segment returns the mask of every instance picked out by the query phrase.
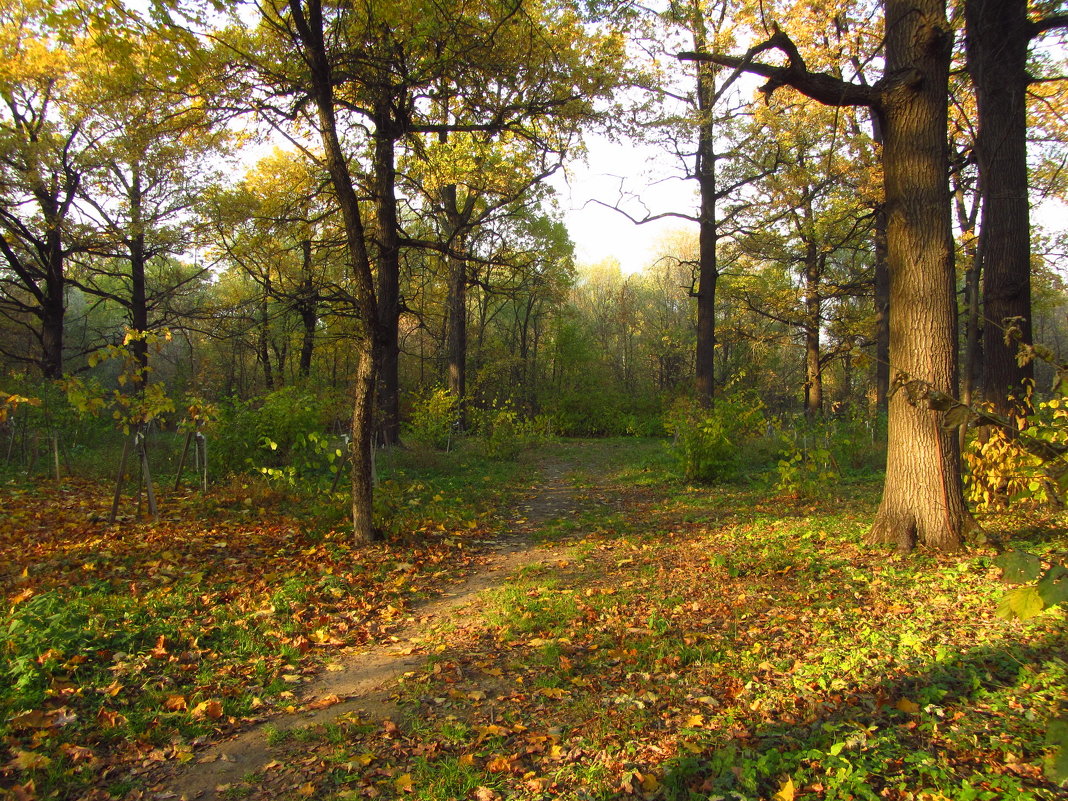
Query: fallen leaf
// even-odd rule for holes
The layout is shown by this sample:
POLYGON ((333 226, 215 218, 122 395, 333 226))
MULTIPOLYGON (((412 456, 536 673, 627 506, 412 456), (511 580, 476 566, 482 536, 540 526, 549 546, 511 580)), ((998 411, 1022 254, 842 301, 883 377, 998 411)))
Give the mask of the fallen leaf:
POLYGON ((920 711, 920 706, 914 702, 904 698, 902 698, 896 702, 895 707, 897 710, 911 714, 918 714, 920 711))
POLYGON ((791 777, 788 777, 781 785, 779 789, 773 796, 773 801, 794 801, 796 793, 796 789, 791 777))
POLYGON ((336 694, 332 694, 323 696, 314 701, 309 703, 306 708, 310 710, 315 710, 324 709, 337 704, 341 702, 342 699, 336 694))
POLYGON ((29 751, 20 750, 15 752, 15 757, 8 764, 8 766, 19 770, 33 770, 46 768, 50 765, 52 760, 45 755, 29 751))
POLYGON ((223 708, 221 702, 213 699, 209 699, 201 702, 195 706, 191 712, 192 717, 197 718, 201 718, 206 717, 213 720, 221 718, 223 714, 223 708))
POLYGON ((174 712, 187 710, 188 706, 187 701, 183 695, 171 695, 166 698, 163 705, 165 710, 174 712))
POLYGON ((395 788, 398 792, 412 792, 414 788, 414 783, 410 773, 405 773, 395 778, 393 783, 395 788))

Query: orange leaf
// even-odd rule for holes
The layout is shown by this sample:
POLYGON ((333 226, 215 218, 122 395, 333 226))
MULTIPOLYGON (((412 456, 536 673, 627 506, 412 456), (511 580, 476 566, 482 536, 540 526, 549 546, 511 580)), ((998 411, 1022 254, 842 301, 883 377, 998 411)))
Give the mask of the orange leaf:
POLYGON ((181 695, 171 695, 166 698, 163 705, 166 710, 175 712, 188 710, 188 706, 186 698, 181 695))
POLYGON ((206 717, 213 720, 221 718, 223 714, 222 704, 218 700, 211 699, 202 702, 196 705, 190 714, 195 718, 206 717))
POLYGON ((331 694, 329 695, 323 696, 314 701, 307 704, 307 709, 312 710, 317 710, 326 708, 340 703, 342 699, 337 694, 331 694))

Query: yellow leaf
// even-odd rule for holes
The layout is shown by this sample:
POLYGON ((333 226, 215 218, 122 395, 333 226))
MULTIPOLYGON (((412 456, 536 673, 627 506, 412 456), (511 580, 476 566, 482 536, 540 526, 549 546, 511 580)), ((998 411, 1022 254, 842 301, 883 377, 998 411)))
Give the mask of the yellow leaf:
POLYGON ((308 782, 297 789, 297 794, 309 798, 315 795, 316 791, 314 783, 308 782))
POLYGON ((694 714, 687 717, 684 726, 688 728, 698 728, 704 726, 705 722, 704 716, 701 714, 694 714))
POLYGON ((773 801, 794 801, 796 793, 796 789, 791 777, 789 777, 782 784, 773 797, 773 801))
POLYGON ((9 764, 10 766, 20 770, 32 770, 44 768, 51 764, 51 758, 34 752, 20 750, 16 752, 15 758, 9 764))
POLYGON ((223 709, 221 703, 216 700, 206 700, 196 705, 190 714, 195 718, 206 717, 215 720, 221 718, 223 714, 223 709))
POLYGON ((895 705, 897 710, 911 714, 917 714, 921 711, 919 705, 914 702, 904 698, 900 699, 895 705))
POLYGON ((395 778, 394 783, 395 789, 399 792, 412 792, 414 788, 414 783, 409 772, 395 778))

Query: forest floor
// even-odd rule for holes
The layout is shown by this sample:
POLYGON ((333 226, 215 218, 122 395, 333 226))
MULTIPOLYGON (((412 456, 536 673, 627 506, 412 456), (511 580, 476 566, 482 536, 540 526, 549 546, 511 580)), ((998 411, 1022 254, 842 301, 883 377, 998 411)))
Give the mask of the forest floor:
MULTIPOLYGON (((674 478, 663 442, 630 440, 560 442, 505 466, 458 454, 407 453, 386 467, 380 495, 395 535, 386 543, 355 550, 339 527, 306 514, 308 503, 252 481, 223 487, 206 499, 193 494, 164 498, 162 521, 103 524, 108 488, 86 482, 8 483, 0 487, 0 595, 7 599, 0 624, 0 798, 261 799, 341 798, 494 799, 912 799, 1061 798, 1064 792, 1044 776, 1047 722, 1065 700, 1068 677, 1065 613, 1056 608, 1026 622, 1001 620, 995 613, 1003 589, 989 547, 948 555, 897 556, 859 544, 877 499, 877 480, 844 478, 824 498, 777 497, 761 480, 719 487, 690 487, 674 478)), ((1035 553, 1063 553, 1068 545, 1063 515, 1031 513, 988 519, 985 525, 1035 553)))

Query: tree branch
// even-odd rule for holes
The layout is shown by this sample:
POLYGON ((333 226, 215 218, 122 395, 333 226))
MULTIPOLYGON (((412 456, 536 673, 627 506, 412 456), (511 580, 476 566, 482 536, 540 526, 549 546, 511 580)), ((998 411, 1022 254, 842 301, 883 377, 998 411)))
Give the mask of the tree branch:
POLYGON ((679 60, 707 62, 762 76, 769 80, 760 89, 767 99, 780 87, 789 86, 809 97, 829 106, 874 106, 878 103, 879 91, 876 87, 851 83, 824 73, 810 72, 795 44, 785 32, 777 29, 770 39, 751 48, 742 56, 732 56, 715 53, 683 52, 676 55, 679 60), (755 57, 769 50, 777 50, 787 55, 787 65, 779 66, 754 61, 755 57))

